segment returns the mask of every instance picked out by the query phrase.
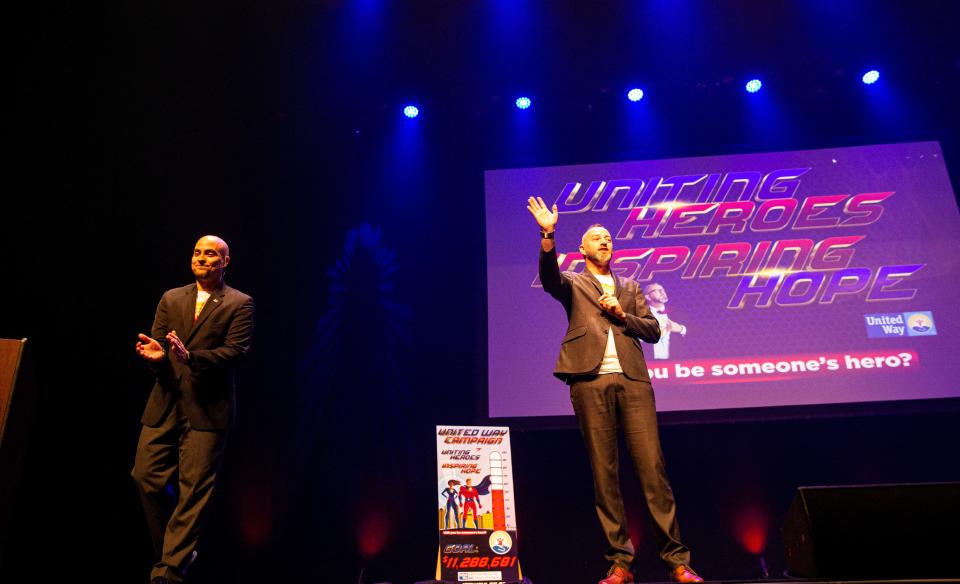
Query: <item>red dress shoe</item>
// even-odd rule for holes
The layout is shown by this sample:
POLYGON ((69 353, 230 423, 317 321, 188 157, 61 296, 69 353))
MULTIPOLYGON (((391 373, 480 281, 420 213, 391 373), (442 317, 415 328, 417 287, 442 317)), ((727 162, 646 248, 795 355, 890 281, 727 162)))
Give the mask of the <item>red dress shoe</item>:
POLYGON ((698 583, 705 581, 698 575, 690 568, 684 565, 679 565, 670 573, 671 581, 685 583, 698 583))
POLYGON ((634 581, 632 573, 625 569, 619 566, 614 566, 611 570, 607 577, 600 581, 598 584, 624 584, 633 583, 634 581))

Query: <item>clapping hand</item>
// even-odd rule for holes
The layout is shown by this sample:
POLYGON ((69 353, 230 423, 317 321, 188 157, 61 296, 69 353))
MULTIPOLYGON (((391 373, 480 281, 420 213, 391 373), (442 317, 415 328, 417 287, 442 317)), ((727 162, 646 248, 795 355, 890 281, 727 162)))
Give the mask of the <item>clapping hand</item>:
POLYGON ((166 340, 168 341, 173 356, 182 362, 186 363, 190 358, 190 354, 182 342, 177 335, 175 330, 171 330, 166 336, 166 340))
POLYGON ((138 355, 151 362, 158 362, 164 359, 165 354, 162 345, 156 340, 142 333, 138 335, 139 340, 136 344, 135 348, 138 355))

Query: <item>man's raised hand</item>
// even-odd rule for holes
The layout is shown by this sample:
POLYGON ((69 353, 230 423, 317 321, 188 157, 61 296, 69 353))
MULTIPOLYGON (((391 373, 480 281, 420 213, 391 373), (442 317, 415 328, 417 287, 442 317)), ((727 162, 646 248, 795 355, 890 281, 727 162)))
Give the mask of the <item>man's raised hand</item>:
POLYGON ((528 203, 527 207, 543 231, 548 232, 552 232, 555 228, 558 218, 558 208, 556 204, 550 210, 541 197, 531 197, 528 198, 528 203))

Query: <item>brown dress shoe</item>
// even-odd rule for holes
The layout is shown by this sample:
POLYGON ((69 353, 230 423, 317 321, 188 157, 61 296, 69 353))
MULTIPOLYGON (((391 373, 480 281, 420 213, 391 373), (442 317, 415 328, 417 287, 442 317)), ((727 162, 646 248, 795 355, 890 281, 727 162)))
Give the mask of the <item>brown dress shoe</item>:
POLYGON ((704 582, 703 578, 698 575, 690 568, 684 565, 679 565, 670 573, 671 581, 685 583, 695 583, 704 582))
POLYGON ((632 573, 625 569, 619 566, 614 566, 609 573, 607 577, 600 581, 598 584, 624 584, 633 583, 634 581, 632 573))

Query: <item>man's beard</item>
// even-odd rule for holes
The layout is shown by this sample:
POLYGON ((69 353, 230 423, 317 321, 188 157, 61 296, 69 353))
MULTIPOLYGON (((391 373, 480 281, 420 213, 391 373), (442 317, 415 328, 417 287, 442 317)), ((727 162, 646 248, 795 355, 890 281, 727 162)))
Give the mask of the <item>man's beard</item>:
POLYGON ((599 257, 599 252, 596 254, 585 255, 585 258, 589 260, 593 263, 602 267, 606 267, 609 265, 612 254, 611 252, 607 252, 607 255, 603 258, 599 257))
POLYGON ((197 267, 193 267, 192 270, 195 277, 199 280, 205 282, 213 282, 217 281, 221 278, 222 270, 208 266, 206 270, 202 270, 197 267))

